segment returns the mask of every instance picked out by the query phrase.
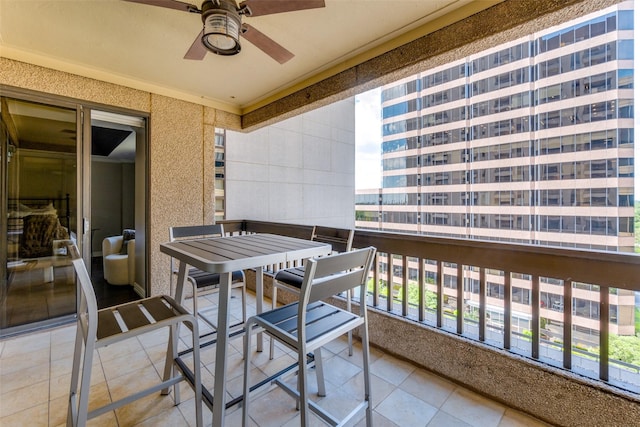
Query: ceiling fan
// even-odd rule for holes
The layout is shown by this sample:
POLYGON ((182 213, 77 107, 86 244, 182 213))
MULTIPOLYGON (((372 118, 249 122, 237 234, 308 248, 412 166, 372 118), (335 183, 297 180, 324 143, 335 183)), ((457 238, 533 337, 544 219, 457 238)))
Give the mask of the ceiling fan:
POLYGON ((239 38, 241 36, 281 64, 285 63, 295 56, 291 52, 252 26, 242 22, 242 16, 250 17, 317 8, 325 7, 325 0, 244 0, 237 6, 235 0, 204 0, 200 8, 194 5, 175 0, 124 0, 126 1, 200 14, 203 22, 203 29, 185 54, 184 59, 202 60, 208 51, 221 55, 234 55, 240 52, 241 48, 239 38))

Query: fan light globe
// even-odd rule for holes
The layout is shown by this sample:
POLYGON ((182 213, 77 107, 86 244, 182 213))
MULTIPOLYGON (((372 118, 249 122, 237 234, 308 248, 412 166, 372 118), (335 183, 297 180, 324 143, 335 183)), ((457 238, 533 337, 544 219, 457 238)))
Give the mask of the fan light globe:
POLYGON ((202 5, 203 34, 202 41, 205 47, 212 52, 221 55, 234 55, 241 51, 239 40, 241 25, 241 19, 236 7, 234 0, 207 0, 202 5))

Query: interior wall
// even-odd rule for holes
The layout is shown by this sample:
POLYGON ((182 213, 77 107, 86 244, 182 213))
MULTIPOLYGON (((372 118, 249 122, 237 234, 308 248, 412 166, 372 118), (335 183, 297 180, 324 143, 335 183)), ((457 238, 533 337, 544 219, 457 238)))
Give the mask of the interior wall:
POLYGON ((124 163, 105 161, 97 161, 93 159, 91 173, 92 189, 91 199, 92 219, 92 255, 97 256, 101 255, 102 247, 102 241, 105 237, 123 234, 122 229, 135 227, 134 220, 134 165, 130 163, 124 163))
POLYGON ((121 185, 122 201, 122 211, 121 216, 122 224, 122 228, 135 229, 135 170, 135 163, 121 163, 122 187, 121 185))
POLYGON ((355 97, 347 99, 300 115, 249 133, 227 132, 225 144, 225 211, 227 219, 250 219, 313 225, 323 225, 350 228, 354 226, 355 182, 355 97))

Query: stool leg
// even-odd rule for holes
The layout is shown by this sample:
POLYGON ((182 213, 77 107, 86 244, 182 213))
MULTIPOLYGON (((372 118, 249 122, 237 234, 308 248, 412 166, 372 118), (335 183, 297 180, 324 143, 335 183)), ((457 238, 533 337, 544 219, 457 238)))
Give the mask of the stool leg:
MULTIPOLYGON (((177 337, 178 329, 175 324, 174 324, 169 327, 169 336, 167 345, 167 349, 165 361, 165 366, 163 376, 163 381, 169 380, 174 374, 174 368, 173 363, 177 353, 177 337)), ((178 386, 174 384, 174 400, 177 405, 179 402, 179 395, 178 386)), ((161 391, 161 395, 167 395, 170 393, 170 389, 167 387, 161 391)))
POLYGON ((250 398, 249 394, 250 390, 251 348, 252 328, 252 323, 246 323, 246 331, 244 341, 244 369, 243 392, 242 415, 242 426, 245 427, 249 425, 249 406, 250 398))
MULTIPOLYGON (((275 285, 272 280, 272 310, 276 308, 277 306, 277 289, 275 285)), ((274 356, 274 352, 275 340, 273 337, 270 337, 270 349, 269 360, 272 360, 274 356)))
POLYGON ((193 290, 192 294, 193 302, 193 315, 197 318, 198 318, 198 314, 197 295, 197 284, 189 278, 188 280, 192 283, 193 290))
POLYGON ((298 360, 299 358, 298 375, 298 384, 300 416, 300 426, 308 427, 309 423, 308 414, 307 387, 306 351, 306 346, 302 345, 299 349, 298 360))
POLYGON ((246 307, 247 303, 246 292, 246 282, 245 280, 241 289, 242 305, 242 309, 243 323, 246 323, 247 317, 247 311, 246 307))
POLYGON ((321 348, 317 348, 314 352, 314 358, 316 374, 317 381, 318 387, 318 396, 322 397, 326 396, 326 391, 324 377, 324 373, 322 361, 321 348))
POLYGON ((93 340, 89 340, 85 344, 85 348, 84 357, 82 363, 82 377, 80 381, 81 385, 80 386, 78 401, 77 426, 85 426, 88 419, 88 408, 91 379, 92 363, 95 346, 93 340))
POLYGON ((72 367, 72 374, 70 386, 69 402, 67 420, 67 426, 69 427, 77 425, 78 382, 79 384, 82 354, 82 350, 84 342, 81 327, 78 326, 76 333, 74 352, 72 367))
MULTIPOLYGON (((194 391, 195 395, 194 402, 196 414, 196 426, 199 427, 203 426, 202 401, 202 386, 201 377, 200 354, 198 321, 195 315, 192 324, 192 335, 193 355, 194 377, 194 391)), ((176 397, 178 394, 177 388, 178 384, 176 384, 176 397)))
MULTIPOLYGON (((352 330, 350 330, 347 335, 348 335, 348 355, 351 356, 353 355, 353 345, 352 330)), ((347 311, 351 312, 352 299, 352 295, 353 289, 349 289, 346 294, 347 296, 347 311)))
POLYGON ((368 404, 366 410, 366 427, 372 427, 373 420, 372 407, 373 402, 371 394, 370 372, 369 365, 370 354, 369 353, 369 340, 367 323, 365 319, 365 324, 361 326, 362 330, 362 341, 363 363, 364 385, 364 391, 365 395, 364 397, 368 404))

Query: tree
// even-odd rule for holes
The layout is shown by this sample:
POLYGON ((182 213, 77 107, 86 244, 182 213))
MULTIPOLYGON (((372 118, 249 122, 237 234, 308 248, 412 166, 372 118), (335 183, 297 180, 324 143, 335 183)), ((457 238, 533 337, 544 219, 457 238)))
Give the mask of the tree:
POLYGON ((625 336, 611 335, 609 342, 609 356, 611 359, 615 359, 638 366, 640 366, 640 338, 633 336, 625 336))

